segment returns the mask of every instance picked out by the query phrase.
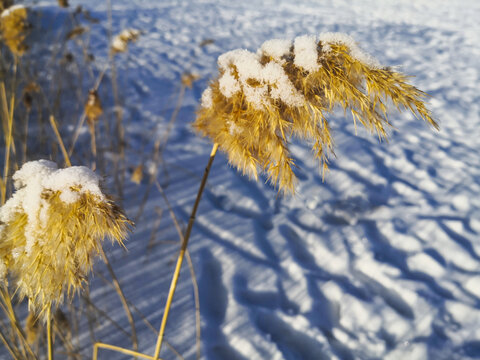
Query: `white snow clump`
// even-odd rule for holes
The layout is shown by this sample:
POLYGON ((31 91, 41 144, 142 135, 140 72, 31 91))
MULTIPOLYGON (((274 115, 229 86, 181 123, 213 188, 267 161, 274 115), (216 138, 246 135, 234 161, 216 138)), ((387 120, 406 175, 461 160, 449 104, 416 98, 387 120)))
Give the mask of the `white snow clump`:
MULTIPOLYGON (((230 98, 239 92, 243 92, 245 99, 258 109, 262 109, 264 105, 268 105, 273 100, 280 100, 288 106, 297 107, 304 105, 304 96, 298 91, 290 80, 282 65, 286 63, 285 56, 289 55, 293 47, 293 64, 309 73, 319 70, 321 66, 319 59, 322 52, 327 53, 331 50, 330 44, 342 44, 347 46, 352 57, 372 68, 378 68, 382 67, 375 58, 361 50, 350 36, 342 33, 323 33, 318 36, 310 35, 299 36, 293 40, 275 39, 265 41, 257 52, 253 53, 245 49, 236 49, 220 55, 218 59, 218 66, 221 74, 218 80, 219 90, 226 98, 230 98), (269 56, 272 60, 265 64, 261 64, 262 56, 269 56), (321 45, 321 52, 319 53, 318 45, 321 45)), ((201 107, 206 108, 213 107, 212 90, 209 86, 202 95, 201 107)))
MULTIPOLYGON (((62 169, 58 169, 56 163, 46 160, 39 160, 25 163, 13 176, 14 186, 17 190, 11 197, 0 209, 0 224, 6 224, 13 220, 15 214, 22 213, 26 214, 28 219, 25 231, 27 242, 25 251, 28 253, 30 248, 36 241, 35 231, 43 226, 47 220, 49 204, 47 200, 42 197, 45 191, 60 192, 59 199, 66 204, 71 204, 79 200, 81 194, 88 193, 97 198, 100 202, 106 200, 100 188, 100 177, 86 167, 82 166, 75 166, 62 169)), ((6 225, 0 225, 0 235, 2 232, 2 228, 6 225)))

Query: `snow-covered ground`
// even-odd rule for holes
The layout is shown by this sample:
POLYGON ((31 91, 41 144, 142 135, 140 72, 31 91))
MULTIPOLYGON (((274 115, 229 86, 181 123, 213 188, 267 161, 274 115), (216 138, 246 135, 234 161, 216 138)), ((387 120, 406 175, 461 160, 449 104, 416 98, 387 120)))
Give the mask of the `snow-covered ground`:
MULTIPOLYGON (((329 119, 334 132, 336 154, 324 183, 308 144, 293 142, 290 146, 299 166, 297 196, 281 198, 267 183, 251 181, 230 168, 223 153, 216 157, 188 246, 199 283, 203 357, 210 360, 285 359, 293 360, 342 359, 480 359, 480 74, 480 2, 439 0, 395 1, 376 0, 231 1, 196 0, 192 1, 113 1, 113 33, 130 27, 145 32, 126 54, 118 56, 118 75, 126 125, 127 161, 130 171, 144 160, 148 166, 154 141, 164 134, 179 93, 181 74, 188 71, 201 76, 187 92, 162 157, 164 161, 158 177, 177 217, 186 224, 212 144, 194 134, 190 127, 203 90, 217 73, 216 60, 221 53, 240 47, 255 51, 265 40, 334 31, 347 33, 384 65, 395 66, 414 77, 410 81, 432 96, 428 103, 442 129, 438 133, 409 114, 392 114, 390 119, 395 127, 388 142, 380 142, 361 128, 356 136, 353 123, 340 112, 329 119), (207 38, 214 43, 199 46, 207 38)), ((107 249, 128 298, 154 326, 159 327, 179 241, 166 204, 154 186, 125 251, 118 247, 107 249)), ((165 338, 187 359, 195 359, 195 303, 189 268, 184 264, 165 338)), ((90 288, 93 302, 124 328, 130 329, 116 293, 96 275, 90 288)), ((78 1, 101 21, 91 29, 91 46, 98 59, 106 58, 105 27, 107 20, 105 1, 78 1)), ((137 217, 148 183, 127 183, 122 204, 132 219, 137 217)), ((99 318, 97 340, 130 347, 130 338, 110 323, 99 318)), ((134 312, 142 352, 153 354, 156 336, 134 312)), ((84 356, 92 351, 88 331, 83 334, 84 356)), ((107 351, 101 353, 101 359, 122 359, 127 357, 107 351)), ((177 358, 167 347, 161 352, 164 359, 177 358)), ((88 145, 88 131, 79 139, 88 145)), ((109 275, 100 263, 96 271, 109 275)), ((50 4, 41 4, 48 13, 50 4)))

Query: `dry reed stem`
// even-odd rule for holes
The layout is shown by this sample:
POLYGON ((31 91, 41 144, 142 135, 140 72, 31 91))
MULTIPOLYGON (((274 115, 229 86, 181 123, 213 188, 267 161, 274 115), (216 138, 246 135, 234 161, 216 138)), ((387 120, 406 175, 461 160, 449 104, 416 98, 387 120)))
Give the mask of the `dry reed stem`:
MULTIPOLYGON (((125 330, 105 312, 97 307, 89 300, 85 299, 85 301, 89 301, 93 308, 97 312, 104 317, 109 321, 118 329, 127 336, 131 336, 132 335, 125 330)), ((152 331, 158 337, 158 331, 148 320, 145 316, 132 302, 125 298, 128 304, 128 306, 132 308, 142 320, 152 331)), ((103 282, 114 289, 116 289, 112 282, 105 277, 102 273, 96 272, 96 275, 100 277, 103 282)), ((166 340, 165 343, 170 350, 181 360, 185 360, 174 347, 169 343, 166 340)))
MULTIPOLYGON (((129 304, 150 330, 157 336, 158 336, 158 330, 151 324, 143 313, 133 304, 129 302, 129 304)), ((183 356, 168 342, 166 340, 164 341, 168 348, 181 360, 185 360, 183 356)))
POLYGON ((12 135, 13 129, 13 117, 15 101, 15 85, 16 81, 17 63, 18 59, 15 55, 13 75, 13 80, 11 97, 10 102, 10 107, 6 109, 6 104, 7 104, 5 87, 2 81, 1 88, 2 95, 1 93, 3 108, 4 106, 3 112, 7 114, 7 129, 5 143, 5 162, 4 166, 3 179, 0 201, 1 201, 0 205, 4 204, 6 200, 6 194, 8 183, 8 179, 10 164, 10 150, 13 144, 13 139, 12 135))
POLYGON ((91 167, 94 172, 96 169, 97 154, 96 139, 96 127, 95 123, 89 123, 89 130, 91 137, 91 150, 93 158, 91 167))
MULTIPOLYGON (((75 128, 72 138, 70 147, 68 152, 70 156, 73 154, 74 148, 80 134, 81 129, 84 123, 88 116, 86 111, 83 111, 75 128)), ((104 76, 107 70, 109 65, 107 64, 102 70, 99 74, 95 82, 95 83, 94 87, 89 91, 93 91, 98 92, 99 87, 104 76)), ((106 126, 108 125, 108 122, 105 122, 106 126)), ((107 133, 109 132, 107 128, 107 133)))
POLYGON ((20 342, 19 349, 24 359, 38 359, 28 343, 22 327, 21 326, 12 304, 10 295, 5 283, 0 286, 0 305, 2 309, 7 316, 11 325, 11 329, 15 332, 11 334, 14 340, 18 340, 20 342))
POLYGON ((30 111, 32 111, 28 107, 25 115, 23 133, 23 139, 21 140, 22 146, 22 163, 25 163, 27 160, 27 144, 29 124, 30 111))
POLYGON ((212 148, 209 160, 204 172, 197 195, 185 233, 177 261, 165 307, 158 338, 155 350, 154 359, 157 360, 159 356, 161 349, 163 339, 168 318, 174 295, 178 281, 183 260, 188 244, 189 239, 195 219, 196 214, 205 185, 219 145, 215 143, 212 148))
POLYGON ((53 350, 53 343, 52 328, 52 324, 53 320, 51 314, 51 308, 50 306, 47 310, 47 316, 46 314, 47 322, 47 348, 48 360, 52 360, 54 359, 53 350))
POLYGON ((122 289, 118 279, 116 276, 114 271, 103 249, 102 248, 100 253, 106 265, 112 279, 114 288, 117 293, 118 294, 127 317, 130 324, 131 330, 131 334, 130 334, 132 342, 133 347, 135 351, 138 351, 138 341, 133 317, 127 300, 122 289))
POLYGON ((3 80, 0 85, 0 93, 1 105, 3 114, 2 119, 3 119, 2 124, 4 130, 5 144, 5 161, 3 174, 3 178, 1 183, 0 194, 0 205, 4 204, 6 200, 6 191, 8 179, 7 153, 9 153, 10 149, 9 143, 11 136, 11 125, 7 99, 6 96, 5 85, 3 80))
MULTIPOLYGON (((9 113, 7 97, 6 93, 5 84, 3 80, 2 80, 0 84, 0 107, 2 123, 2 128, 4 136, 5 137, 8 132, 8 125, 9 113)), ((6 137, 4 140, 6 141, 6 137)))
MULTIPOLYGON (((199 289, 195 271, 191 257, 189 252, 186 248, 186 256, 190 272, 194 293, 195 309, 196 331, 196 354, 198 360, 201 356, 201 329, 200 308, 199 289)), ((179 224, 178 220, 162 187, 157 180, 156 185, 164 200, 168 208, 169 212, 178 234, 182 244, 185 240, 184 239, 183 231, 179 224)))
MULTIPOLYGON (((122 122, 122 115, 120 111, 120 104, 118 92, 116 68, 114 55, 110 50, 109 54, 109 58, 111 73, 111 80, 115 107, 117 140, 120 163, 116 157, 114 161, 114 178, 119 198, 123 198, 123 191, 124 175, 125 151, 124 147, 125 143, 125 133, 122 122), (122 169, 121 175, 119 172, 119 168, 120 164, 122 169)), ((109 49, 112 45, 112 9, 111 0, 106 0, 107 4, 107 30, 109 49)))
POLYGON ((163 209, 159 207, 155 206, 155 211, 157 215, 157 217, 153 225, 152 230, 149 241, 147 245, 147 252, 145 261, 147 261, 149 255, 155 244, 155 236, 160 226, 162 217, 163 215, 163 209))
POLYGON ((102 348, 108 350, 110 350, 128 355, 130 355, 140 357, 144 359, 153 360, 162 360, 145 354, 130 350, 117 346, 107 344, 98 342, 97 341, 94 345, 93 354, 92 360, 97 360, 98 358, 98 349, 102 348))
MULTIPOLYGON (((174 124, 176 120, 182 104, 185 95, 186 85, 182 81, 180 90, 174 110, 170 118, 166 131, 161 139, 157 139, 154 144, 153 159, 154 170, 150 173, 149 182, 146 189, 141 202, 139 208, 135 217, 135 222, 137 222, 142 214, 150 193, 152 187, 157 176, 159 164, 161 159, 163 158, 162 155, 171 132, 174 124)), ((164 169, 168 178, 168 173, 166 167, 164 169)))
MULTIPOLYGON (((127 337, 132 335, 126 330, 116 321, 109 316, 107 312, 101 309, 94 304, 90 297, 83 297, 84 302, 92 309, 85 310, 81 310, 92 317, 92 313, 96 316, 99 315, 107 320, 112 325, 116 328, 127 337)), ((95 273, 100 276, 102 280, 108 285, 113 287, 112 283, 108 280, 104 278, 104 276, 99 273, 95 273)), ((93 343, 97 342, 94 335, 91 338, 93 343)), ((94 334, 93 327, 92 325, 92 334, 94 334)))
POLYGON ((159 356, 164 337, 167 322, 174 294, 177 286, 181 268, 187 249, 188 242, 195 219, 196 214, 205 185, 219 145, 214 144, 210 156, 209 160, 204 172, 197 195, 185 233, 181 246, 180 252, 178 256, 177 261, 165 307, 155 349, 155 353, 153 357, 140 353, 115 346, 97 342, 94 345, 93 356, 93 360, 97 360, 98 350, 100 348, 108 349, 129 355, 134 355, 147 359, 160 360, 159 356))
POLYGON ((64 144, 58 129, 55 119, 53 115, 50 115, 49 120, 56 137, 61 150, 64 157, 64 160, 67 167, 68 167, 72 166, 68 153, 65 148, 64 144))
POLYGON ((71 340, 71 333, 69 337, 65 336, 56 322, 53 323, 55 333, 59 336, 66 349, 67 353, 72 357, 80 360, 82 356, 81 355, 78 351, 76 351, 74 346, 71 340))
POLYGON ((0 339, 3 343, 6 348, 14 360, 20 359, 17 355, 13 348, 11 346, 9 342, 3 333, 2 328, 4 328, 4 326, 5 325, 1 324, 0 329, 0 339))
MULTIPOLYGON (((86 304, 85 308, 81 309, 85 316, 86 316, 88 325, 89 332, 89 336, 92 344, 96 343, 95 332, 94 327, 95 327, 93 314, 95 313, 91 310, 96 308, 92 302, 90 296, 90 291, 88 285, 82 295, 82 298, 86 304)), ((120 327, 121 330, 124 331, 123 328, 120 327)))

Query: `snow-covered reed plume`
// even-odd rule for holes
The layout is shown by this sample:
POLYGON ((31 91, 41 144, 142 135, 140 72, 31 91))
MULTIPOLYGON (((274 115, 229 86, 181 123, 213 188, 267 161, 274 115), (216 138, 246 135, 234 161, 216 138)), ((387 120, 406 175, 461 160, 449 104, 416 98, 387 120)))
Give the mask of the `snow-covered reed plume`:
POLYGON ((22 5, 14 5, 4 10, 0 16, 0 38, 9 48, 15 55, 22 56, 27 49, 27 45, 25 43, 27 32, 30 26, 27 20, 28 13, 27 8, 22 5))
POLYGON ((358 121, 372 132, 377 132, 380 138, 385 138, 388 125, 386 100, 390 100, 399 110, 407 109, 437 128, 438 128, 423 100, 427 94, 407 83, 407 76, 379 64, 377 60, 361 50, 350 36, 338 33, 327 33, 317 36, 300 36, 293 40, 269 40, 255 53, 240 49, 225 53, 218 58, 219 75, 203 93, 201 106, 194 126, 202 135, 210 137, 227 154, 231 163, 244 173, 256 179, 259 171, 265 171, 272 182, 285 192, 294 192, 296 180, 293 170, 294 162, 288 148, 288 140, 294 136, 312 141, 314 156, 320 161, 324 172, 327 168, 327 154, 333 151, 333 141, 326 115, 338 106, 351 113, 354 123, 358 121))
POLYGON ((71 167, 58 170, 55 163, 44 160, 25 163, 13 176, 16 191, 0 210, 0 281, 7 281, 8 272, 18 290, 18 294, 29 299, 30 310, 43 314, 53 305, 59 304, 63 301, 65 292, 70 296, 83 285, 92 266, 94 255, 101 252, 102 240, 107 237, 122 244, 131 223, 120 210, 101 190, 98 176, 86 167, 71 167))
POLYGON ((125 29, 113 38, 111 46, 111 50, 113 54, 122 52, 126 52, 128 48, 128 44, 131 42, 135 42, 141 34, 141 31, 136 29, 125 29))

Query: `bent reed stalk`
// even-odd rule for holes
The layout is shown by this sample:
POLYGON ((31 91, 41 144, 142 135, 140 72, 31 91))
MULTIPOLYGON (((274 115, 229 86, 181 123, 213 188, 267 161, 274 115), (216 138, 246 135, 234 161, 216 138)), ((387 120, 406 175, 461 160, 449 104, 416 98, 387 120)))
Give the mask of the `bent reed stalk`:
POLYGON ((98 342, 94 344, 93 355, 92 359, 97 360, 98 356, 98 350, 101 348, 108 350, 124 353, 124 354, 138 356, 147 359, 159 360, 159 356, 164 338, 165 331, 174 295, 178 282, 180 272, 187 249, 190 236, 195 220, 198 208, 214 159, 218 149, 218 145, 216 142, 212 148, 208 162, 204 172, 190 216, 186 231, 184 235, 170 287, 159 332, 153 357, 148 355, 130 350, 120 347, 98 342))
POLYGON ((157 341, 154 357, 155 360, 157 360, 160 352, 166 326, 173 297, 178 281, 179 275, 183 261, 191 232, 195 220, 197 209, 207 181, 208 176, 216 154, 218 148, 218 144, 214 143, 207 166, 206 166, 193 208, 181 247, 171 284, 166 304, 159 334, 157 341))

